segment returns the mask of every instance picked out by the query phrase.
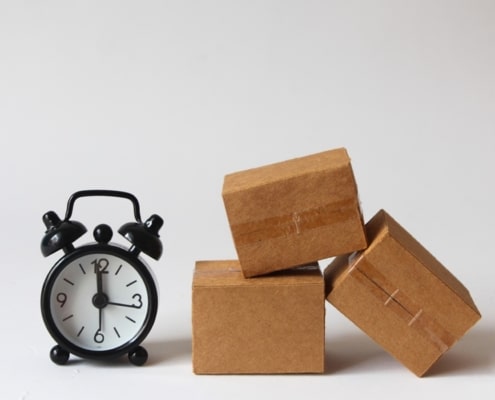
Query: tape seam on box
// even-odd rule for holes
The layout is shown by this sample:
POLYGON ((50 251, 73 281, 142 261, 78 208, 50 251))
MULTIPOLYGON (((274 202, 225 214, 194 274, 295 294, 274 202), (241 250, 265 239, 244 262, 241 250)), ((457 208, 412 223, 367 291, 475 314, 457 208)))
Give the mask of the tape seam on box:
POLYGON ((384 306, 388 308, 407 324, 408 327, 415 330, 436 346, 438 350, 442 353, 452 346, 456 341, 455 337, 451 334, 442 326, 438 322, 435 318, 427 313, 404 293, 397 288, 382 274, 378 270, 369 260, 361 255, 350 260, 349 269, 349 273, 370 288, 376 289, 370 291, 374 296, 381 300, 384 306))
POLYGON ((294 235, 298 235, 311 230, 351 220, 359 213, 358 206, 355 199, 349 198, 321 206, 299 211, 295 210, 285 215, 271 217, 259 220, 236 224, 231 226, 232 233, 238 246, 247 245, 264 240, 294 235))

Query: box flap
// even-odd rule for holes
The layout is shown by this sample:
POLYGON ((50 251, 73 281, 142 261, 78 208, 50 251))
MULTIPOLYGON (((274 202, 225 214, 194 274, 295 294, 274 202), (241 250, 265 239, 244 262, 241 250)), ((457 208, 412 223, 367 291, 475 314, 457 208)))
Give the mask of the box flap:
POLYGON ((247 223, 256 223, 265 227, 280 224, 277 218, 288 218, 290 224, 294 225, 293 216, 294 211, 300 214, 299 219, 304 220, 303 216, 307 214, 312 218, 318 214, 325 214, 325 210, 338 209, 340 205, 352 205, 357 208, 357 188, 350 164, 350 160, 345 149, 337 149, 266 166, 230 174, 225 176, 222 193, 229 219, 235 220, 235 225, 247 223), (243 192, 242 201, 238 201, 238 192, 243 192), (284 194, 282 200, 280 193, 284 194))
POLYGON ((225 175, 223 193, 226 194, 243 190, 250 189, 254 186, 258 186, 286 179, 291 179, 295 176, 300 176, 330 169, 337 170, 341 168, 346 168, 350 163, 350 159, 345 148, 340 148, 319 153, 263 166, 233 173, 225 175))

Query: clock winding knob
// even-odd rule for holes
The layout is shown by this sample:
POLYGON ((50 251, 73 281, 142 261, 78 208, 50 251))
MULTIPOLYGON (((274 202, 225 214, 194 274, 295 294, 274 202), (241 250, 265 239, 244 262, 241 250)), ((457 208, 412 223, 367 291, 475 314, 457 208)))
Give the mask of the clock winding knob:
POLYGON ((100 224, 94 228, 93 236, 98 243, 108 243, 111 239, 113 235, 113 232, 110 226, 106 224, 100 224))

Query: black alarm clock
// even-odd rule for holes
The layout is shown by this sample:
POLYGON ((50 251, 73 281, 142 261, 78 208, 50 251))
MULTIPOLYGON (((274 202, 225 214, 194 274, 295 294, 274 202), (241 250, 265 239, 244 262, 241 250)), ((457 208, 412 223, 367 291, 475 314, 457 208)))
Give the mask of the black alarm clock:
POLYGON ((105 360, 127 355, 133 365, 143 365, 148 359, 147 351, 140 345, 152 328, 157 314, 158 302, 157 287, 151 271, 138 253, 142 252, 156 260, 162 256, 162 246, 158 233, 164 221, 157 215, 153 215, 143 223, 141 219, 139 204, 135 196, 126 192, 107 190, 87 190, 74 193, 69 199, 64 221, 60 219, 55 212, 50 211, 42 216, 47 230, 41 242, 41 250, 44 257, 62 249, 65 254, 55 264, 44 281, 41 296, 41 312, 47 329, 57 344, 50 352, 50 357, 53 362, 60 365, 66 364, 71 353, 82 358, 105 360), (111 242, 113 233, 111 227, 105 224, 96 225, 93 234, 95 242, 75 248, 72 243, 87 231, 82 223, 70 220, 75 201, 79 198, 90 196, 107 196, 129 199, 133 204, 135 221, 124 224, 118 231, 132 244, 128 249, 111 242))

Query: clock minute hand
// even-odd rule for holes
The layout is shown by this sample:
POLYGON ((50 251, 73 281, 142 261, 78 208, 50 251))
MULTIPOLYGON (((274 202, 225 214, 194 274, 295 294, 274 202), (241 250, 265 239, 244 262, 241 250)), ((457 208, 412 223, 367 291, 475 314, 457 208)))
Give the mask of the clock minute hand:
POLYGON ((97 293, 94 295, 92 300, 95 307, 98 308, 98 329, 97 333, 101 332, 102 326, 102 310, 108 303, 108 299, 105 293, 103 293, 103 276, 102 278, 103 271, 99 264, 100 263, 95 263, 95 271, 97 283, 97 293))
POLYGON ((98 267, 100 266, 95 266, 95 270, 97 282, 97 294, 100 295, 103 293, 103 287, 102 270, 98 267))

